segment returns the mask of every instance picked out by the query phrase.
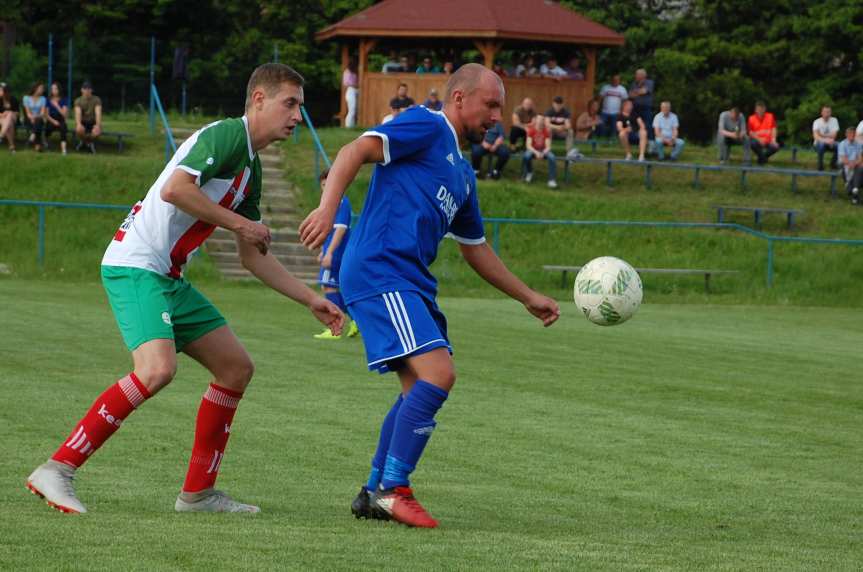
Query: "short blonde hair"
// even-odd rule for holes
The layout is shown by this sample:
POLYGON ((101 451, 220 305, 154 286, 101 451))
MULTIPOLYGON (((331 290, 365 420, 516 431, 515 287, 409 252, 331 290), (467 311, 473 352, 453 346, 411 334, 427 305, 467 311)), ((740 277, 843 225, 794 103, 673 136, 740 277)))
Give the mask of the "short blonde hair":
POLYGON ((289 83, 301 88, 305 82, 303 77, 298 72, 288 65, 277 63, 269 63, 258 66, 251 75, 247 85, 245 107, 248 108, 251 104, 252 93, 260 86, 268 97, 272 97, 279 89, 283 83, 289 83))

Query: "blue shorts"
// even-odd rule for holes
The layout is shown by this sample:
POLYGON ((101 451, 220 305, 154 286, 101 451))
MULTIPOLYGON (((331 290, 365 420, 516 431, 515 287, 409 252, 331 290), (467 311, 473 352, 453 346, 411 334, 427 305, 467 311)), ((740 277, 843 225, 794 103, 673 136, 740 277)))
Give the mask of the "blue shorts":
POLYGON ((339 266, 334 265, 329 269, 321 268, 319 274, 318 282, 322 286, 338 289, 339 287, 339 266))
POLYGON ((453 353, 447 336, 447 320, 434 301, 428 300, 415 291, 403 291, 386 293, 349 303, 348 308, 353 319, 357 322, 365 346, 369 371, 377 371, 381 374, 402 369, 405 365, 404 357, 419 355, 440 347, 445 347, 453 353))

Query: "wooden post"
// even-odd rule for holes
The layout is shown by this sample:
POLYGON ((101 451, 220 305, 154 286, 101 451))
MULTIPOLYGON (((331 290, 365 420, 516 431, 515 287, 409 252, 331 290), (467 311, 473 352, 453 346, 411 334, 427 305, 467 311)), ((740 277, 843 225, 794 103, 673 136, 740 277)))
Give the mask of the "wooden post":
POLYGON ((359 44, 358 65, 358 81, 360 91, 358 105, 358 125, 366 126, 375 124, 374 119, 374 112, 370 110, 370 106, 368 101, 369 95, 369 90, 366 84, 366 77, 368 62, 368 55, 376 44, 378 40, 370 39, 361 39, 359 44))
POLYGON ((587 65, 585 79, 589 85, 591 93, 593 92, 595 86, 596 76, 596 58, 597 52, 595 48, 586 48, 584 50, 587 60, 587 65))
MULTIPOLYGON (((343 76, 340 79, 340 92, 341 96, 340 101, 340 112, 339 110, 340 125, 344 127, 347 112, 346 97, 346 89, 342 82, 343 76)), ((347 43, 343 43, 341 51, 341 69, 343 75, 349 64, 349 48, 347 43)))
POLYGON ((495 56, 500 50, 502 47, 502 42, 494 42, 490 41, 486 42, 478 40, 474 40, 474 44, 483 56, 484 60, 484 66, 490 69, 493 68, 495 56))

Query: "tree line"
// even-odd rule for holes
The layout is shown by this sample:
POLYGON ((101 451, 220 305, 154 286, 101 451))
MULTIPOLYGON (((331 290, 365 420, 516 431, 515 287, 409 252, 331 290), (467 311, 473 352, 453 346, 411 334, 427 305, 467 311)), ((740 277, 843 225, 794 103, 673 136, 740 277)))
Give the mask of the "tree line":
MULTIPOLYGON (((315 42, 315 32, 374 3, 370 0, 182 0, 105 0, 95 3, 79 0, 9 0, 1 18, 14 25, 16 38, 5 80, 22 93, 32 81, 46 78, 48 34, 54 36, 54 77, 65 86, 69 44, 72 39, 74 94, 83 79, 91 79, 110 112, 147 103, 150 37, 156 37, 156 81, 167 106, 179 108, 180 80, 173 78, 176 48, 188 48, 186 79, 190 105, 207 113, 240 113, 248 71, 262 62, 277 60, 294 65, 308 80, 307 106, 315 122, 328 125, 339 107, 340 55, 336 42, 315 42)), ((780 135, 788 141, 806 141, 822 105, 831 105, 842 126, 855 125, 863 116, 863 72, 861 68, 863 28, 863 3, 844 0, 753 2, 749 0, 631 0, 617 3, 603 0, 564 0, 560 2, 626 36, 624 47, 599 49, 597 89, 614 73, 621 73, 627 81, 637 68, 644 67, 655 80, 657 100, 670 99, 688 138, 706 142, 714 136, 718 112, 735 105, 750 114, 756 100, 764 100, 780 121, 780 135)))

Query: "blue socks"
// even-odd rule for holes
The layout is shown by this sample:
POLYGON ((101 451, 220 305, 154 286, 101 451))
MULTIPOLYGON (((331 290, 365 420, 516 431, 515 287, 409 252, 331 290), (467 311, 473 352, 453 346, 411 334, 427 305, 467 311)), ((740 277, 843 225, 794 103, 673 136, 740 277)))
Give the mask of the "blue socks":
POLYGON ((386 461, 387 454, 390 444, 397 414, 403 402, 403 398, 400 393, 397 399, 384 419, 381 428, 377 449, 372 461, 372 466, 366 488, 372 491, 376 490, 381 481, 386 461))
POLYGON ((324 295, 325 298, 340 308, 345 314, 349 316, 347 307, 342 296, 340 292, 326 292, 324 295))
POLYGON ((385 489, 397 486, 409 486, 409 475, 415 468, 436 424, 433 418, 447 398, 448 392, 428 382, 418 380, 396 412, 392 430, 392 435, 386 455, 386 460, 380 486, 385 489))

